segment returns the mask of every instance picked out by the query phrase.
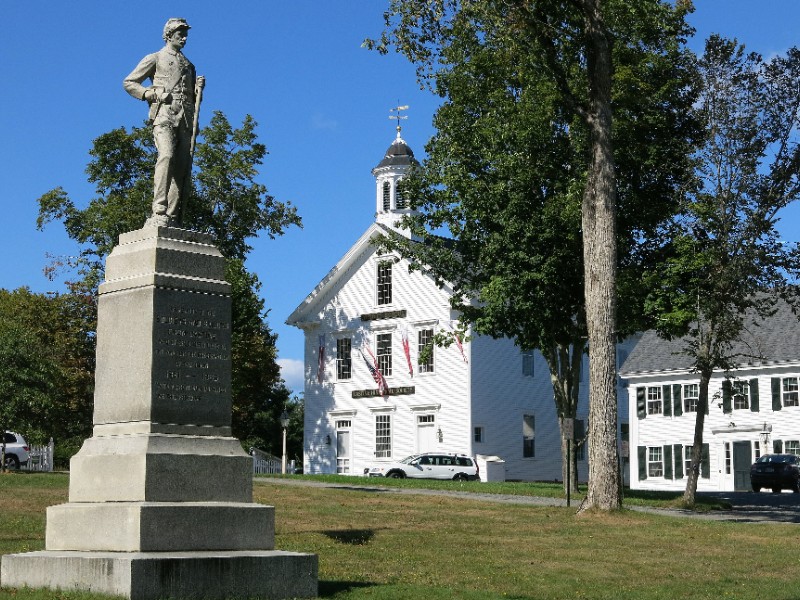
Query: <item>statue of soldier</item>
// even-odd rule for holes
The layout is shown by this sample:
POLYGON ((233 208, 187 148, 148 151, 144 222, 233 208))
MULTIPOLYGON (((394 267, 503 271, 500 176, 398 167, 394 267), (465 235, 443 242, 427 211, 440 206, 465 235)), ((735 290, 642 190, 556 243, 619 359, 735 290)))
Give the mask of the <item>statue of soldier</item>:
POLYGON ((205 81, 204 76, 197 77, 194 66, 182 53, 190 27, 184 18, 170 18, 164 26, 163 35, 166 45, 159 51, 144 57, 137 66, 124 80, 123 87, 133 97, 149 103, 149 120, 153 126, 155 143, 158 153, 154 176, 154 197, 152 207, 152 215, 145 225, 180 225, 183 205, 189 190, 193 147, 197 132, 197 113, 205 81), (152 83, 151 88, 142 85, 148 78, 152 83))

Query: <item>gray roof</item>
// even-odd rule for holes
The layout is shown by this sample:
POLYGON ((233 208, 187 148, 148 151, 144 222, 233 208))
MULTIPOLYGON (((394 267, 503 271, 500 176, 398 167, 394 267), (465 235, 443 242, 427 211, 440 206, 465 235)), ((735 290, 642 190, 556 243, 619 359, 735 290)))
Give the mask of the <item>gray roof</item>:
POLYGON ((413 151, 410 148, 399 136, 390 146, 387 150, 384 157, 375 169, 388 166, 409 166, 413 164, 418 164, 418 162, 414 157, 413 151))
MULTIPOLYGON (((800 321, 798 316, 786 302, 779 301, 774 315, 761 321, 751 318, 740 341, 733 345, 732 363, 738 367, 776 365, 800 362, 800 321)), ((691 370, 694 360, 683 351, 687 346, 687 339, 664 340, 657 335, 654 330, 645 332, 619 371, 622 377, 640 374, 691 370)))

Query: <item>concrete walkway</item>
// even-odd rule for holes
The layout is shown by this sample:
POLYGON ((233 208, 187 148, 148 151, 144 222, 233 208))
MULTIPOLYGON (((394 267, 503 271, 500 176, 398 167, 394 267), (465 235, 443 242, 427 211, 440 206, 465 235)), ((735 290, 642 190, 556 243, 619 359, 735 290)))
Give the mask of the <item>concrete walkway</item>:
MULTIPOLYGON (((630 510, 668 516, 709 520, 763 523, 800 523, 800 494, 779 494, 744 492, 720 492, 714 493, 700 492, 698 496, 713 497, 731 504, 733 508, 728 511, 716 511, 701 513, 685 510, 635 506, 625 506, 630 510)), ((298 478, 256 477, 253 482, 262 485, 287 485, 392 494, 401 494, 427 496, 444 496, 476 501, 535 506, 553 506, 566 507, 566 499, 556 498, 480 493, 442 490, 397 488, 352 484, 328 483, 298 478)), ((577 511, 581 500, 573 500, 570 506, 577 511)))

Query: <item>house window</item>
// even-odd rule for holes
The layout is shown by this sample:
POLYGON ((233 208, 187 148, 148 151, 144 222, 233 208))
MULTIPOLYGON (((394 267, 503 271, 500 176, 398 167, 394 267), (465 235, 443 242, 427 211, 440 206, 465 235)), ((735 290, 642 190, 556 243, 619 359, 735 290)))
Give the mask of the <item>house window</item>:
POLYGON ((352 374, 351 345, 351 338, 341 338, 337 340, 337 352, 336 357, 337 379, 342 380, 346 380, 351 378, 352 374))
POLYGON ((396 209, 406 209, 406 203, 403 192, 399 183, 403 180, 399 180, 396 182, 395 193, 396 209))
POLYGON ((480 426, 476 426, 474 429, 474 439, 473 437, 475 443, 483 443, 485 440, 485 432, 484 427, 480 426))
POLYGON ((433 329, 423 329, 418 332, 418 341, 419 373, 430 373, 434 372, 434 354, 433 339, 434 333, 433 329))
POLYGON ((523 458, 530 458, 535 457, 535 445, 534 441, 535 435, 535 420, 534 415, 523 415, 523 458))
POLYGON ((733 409, 750 409, 749 392, 749 383, 745 381, 732 381, 733 405, 733 409))
POLYGON ((392 261, 382 261, 378 263, 377 269, 377 305, 387 305, 392 303, 392 261))
POLYGON ((376 458, 391 458, 392 454, 391 437, 391 415, 386 415, 380 414, 376 416, 376 435, 375 439, 376 443, 375 450, 375 454, 376 458))
POLYGON ((789 377, 782 380, 782 396, 783 406, 787 407, 792 406, 799 406, 800 402, 798 394, 798 377, 789 377))
POLYGON ((660 445, 655 447, 648 447, 648 477, 663 477, 663 449, 660 445))
POLYGON ((731 445, 729 442, 725 442, 724 446, 725 454, 725 473, 730 475, 731 471, 731 463, 732 459, 731 452, 731 445))
POLYGON ((699 384, 687 384, 683 386, 684 401, 684 412, 697 412, 697 408, 699 397, 699 384))
POLYGON ((521 357, 522 355, 522 376, 533 377, 534 375, 534 350, 522 350, 521 357))
POLYGON ((755 441, 753 443, 755 461, 756 460, 761 457, 760 443, 759 441, 755 441))
POLYGON ((377 334, 377 355, 378 367, 385 378, 392 375, 392 333, 377 334))
POLYGON ((647 411, 649 415, 662 414, 663 410, 662 399, 662 392, 661 387, 656 386, 647 388, 647 411))
POLYGON ((688 476, 691 472, 692 456, 692 450, 693 446, 689 445, 684 446, 684 471, 688 476))
POLYGON ((382 191, 382 195, 383 211, 389 211, 391 207, 390 202, 390 183, 387 181, 383 183, 382 191))
POLYGON ((786 440, 784 446, 784 452, 787 454, 792 454, 800 456, 800 440, 786 440))

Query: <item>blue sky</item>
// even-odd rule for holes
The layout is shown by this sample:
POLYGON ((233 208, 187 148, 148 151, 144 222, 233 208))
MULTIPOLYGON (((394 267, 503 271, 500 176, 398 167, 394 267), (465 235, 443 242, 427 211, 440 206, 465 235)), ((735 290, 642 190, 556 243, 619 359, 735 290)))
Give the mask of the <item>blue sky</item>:
MULTIPOLYGON (((168 17, 185 17, 192 26, 185 53, 207 79, 200 124, 205 124, 213 110, 222 110, 235 125, 248 113, 259 123, 258 135, 269 151, 259 178, 277 198, 294 202, 305 223, 277 240, 257 239, 248 264, 261 278, 271 326, 278 334, 279 353, 288 387, 301 392, 302 332, 284 325, 284 320, 372 222, 374 211, 374 181, 370 172, 394 138, 394 123, 388 120, 390 107, 409 104, 402 135, 420 158, 433 129, 430 123, 438 101, 416 83, 413 67, 397 55, 383 56, 360 47, 364 38, 379 35, 386 1, 374 0, 263 0, 220 2, 207 0, 177 1, 49 0, 4 0, 0 26, 0 79, 3 91, 0 101, 0 193, 4 215, 0 223, 0 287, 11 289, 25 285, 38 292, 63 289, 58 281, 47 281, 42 271, 50 255, 74 255, 78 251, 57 223, 36 231, 37 197, 60 185, 80 207, 94 195, 84 173, 93 139, 114 128, 142 124, 146 107, 125 94, 120 83, 141 57, 162 47, 161 30, 168 17)), ((749 48, 770 57, 800 43, 800 2, 793 0, 696 0, 697 10, 690 20, 698 31, 691 47, 701 51, 704 38, 713 32, 737 38, 749 48)), ((782 227, 785 238, 796 242, 800 211, 794 208, 786 213, 782 227)))

